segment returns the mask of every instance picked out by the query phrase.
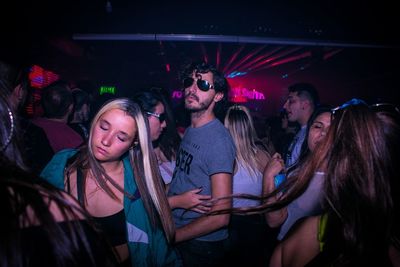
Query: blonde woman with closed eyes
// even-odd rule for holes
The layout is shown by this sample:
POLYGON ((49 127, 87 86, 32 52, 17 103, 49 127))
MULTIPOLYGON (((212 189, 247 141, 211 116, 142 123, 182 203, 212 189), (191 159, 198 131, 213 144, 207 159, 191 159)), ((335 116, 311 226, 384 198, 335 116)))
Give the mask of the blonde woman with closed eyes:
POLYGON ((87 145, 77 150, 65 150, 56 154, 41 174, 43 178, 77 198, 83 207, 87 209, 112 244, 122 266, 150 266, 179 265, 174 251, 169 247, 168 242, 173 242, 174 230, 174 225, 155 157, 152 152, 152 148, 148 123, 137 104, 126 98, 119 98, 108 102, 98 111, 92 122, 87 145))

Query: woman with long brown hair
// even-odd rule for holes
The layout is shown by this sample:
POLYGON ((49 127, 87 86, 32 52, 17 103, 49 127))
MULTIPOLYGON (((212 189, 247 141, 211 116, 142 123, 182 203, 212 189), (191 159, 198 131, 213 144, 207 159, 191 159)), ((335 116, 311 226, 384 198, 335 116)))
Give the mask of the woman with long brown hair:
POLYGON ((354 99, 332 110, 332 122, 324 140, 308 158, 307 162, 297 174, 289 177, 282 185, 263 198, 277 197, 276 201, 268 201, 256 207, 223 211, 241 214, 250 214, 275 211, 285 206, 304 192, 315 172, 320 171, 324 173, 323 198, 324 215, 309 217, 295 225, 290 233, 276 248, 270 263, 271 267, 286 266, 399 266, 400 254, 398 227, 399 198, 396 194, 398 182, 398 164, 396 160, 399 154, 399 122, 395 120, 386 120, 363 101, 354 99), (280 194, 281 190, 286 190, 285 194, 280 194))
POLYGON ((390 266, 395 264, 387 254, 391 247, 390 238, 392 234, 394 208, 390 182, 391 155, 382 123, 374 112, 364 103, 360 101, 353 101, 332 110, 333 121, 324 142, 319 146, 311 157, 309 162, 299 174, 292 190, 296 193, 316 170, 321 170, 325 172, 324 194, 325 214, 320 216, 310 217, 300 224, 277 248, 271 261, 271 266, 336 266, 390 266))

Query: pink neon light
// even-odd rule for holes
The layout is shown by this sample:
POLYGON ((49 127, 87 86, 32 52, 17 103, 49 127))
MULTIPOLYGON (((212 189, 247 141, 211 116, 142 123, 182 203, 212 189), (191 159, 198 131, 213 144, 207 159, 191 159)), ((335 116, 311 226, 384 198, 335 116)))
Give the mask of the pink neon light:
MULTIPOLYGON (((265 100, 265 95, 261 92, 255 89, 250 89, 243 87, 238 86, 240 87, 232 87, 228 94, 228 97, 231 102, 238 103, 243 103, 248 101, 249 100, 265 100)), ((172 93, 172 98, 175 99, 180 99, 184 97, 184 95, 182 91, 178 90, 174 90, 172 93)))
POLYGON ((243 64, 251 58, 253 57, 266 47, 266 45, 259 47, 255 49, 241 60, 235 65, 229 69, 228 69, 227 73, 229 73, 237 69, 239 69, 239 66, 243 64))
POLYGON ((224 73, 228 73, 227 71, 230 67, 230 66, 236 59, 240 53, 245 47, 243 44, 232 56, 229 60, 227 64, 225 66, 223 70, 224 73))

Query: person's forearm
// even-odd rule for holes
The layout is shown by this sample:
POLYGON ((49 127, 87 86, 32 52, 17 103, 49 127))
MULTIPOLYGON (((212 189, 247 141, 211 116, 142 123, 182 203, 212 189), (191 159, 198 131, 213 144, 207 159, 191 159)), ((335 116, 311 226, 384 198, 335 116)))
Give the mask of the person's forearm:
MULTIPOLYGON (((194 220, 190 223, 186 225, 181 228, 177 229, 176 234, 176 242, 179 242, 199 237, 205 235, 221 228, 229 224, 230 214, 220 214, 218 215, 204 215, 194 220)), ((212 198, 218 201, 213 201, 211 208, 210 213, 217 212, 221 210, 228 210, 232 208, 232 198, 225 199, 221 199, 232 194, 232 178, 231 174, 225 173, 218 173, 211 176, 211 186, 212 198)))
POLYGON ((177 196, 169 196, 168 198, 168 202, 171 209, 176 209, 174 208, 180 207, 180 203, 179 199, 180 201, 179 195, 175 195, 177 196))
MULTIPOLYGON (((278 227, 283 224, 287 217, 287 211, 286 207, 285 207, 278 210, 265 213, 265 215, 266 221, 269 226, 273 228, 278 227)), ((264 177, 263 190, 263 195, 266 195, 270 193, 275 190, 275 187, 272 181, 273 181, 274 177, 268 175, 264 177)), ((263 202, 269 204, 270 204, 277 201, 277 195, 275 195, 268 198, 263 202)))
POLYGON ((275 211, 265 213, 265 216, 267 224, 272 228, 275 228, 281 226, 285 221, 287 217, 287 210, 286 208, 282 208, 282 209, 275 211))
POLYGON ((175 241, 180 242, 199 237, 205 235, 221 228, 229 224, 230 214, 223 214, 221 215, 214 215, 206 216, 208 215, 203 216, 184 226, 176 230, 175 241))

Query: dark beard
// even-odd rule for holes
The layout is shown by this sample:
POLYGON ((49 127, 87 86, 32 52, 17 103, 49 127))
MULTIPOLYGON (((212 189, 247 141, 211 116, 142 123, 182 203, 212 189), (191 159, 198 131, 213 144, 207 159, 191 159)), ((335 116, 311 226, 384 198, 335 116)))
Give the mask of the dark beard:
POLYGON ((198 107, 188 107, 185 102, 185 108, 192 114, 196 113, 196 114, 200 115, 204 113, 208 108, 211 104, 213 100, 211 98, 209 102, 201 102, 198 107))

